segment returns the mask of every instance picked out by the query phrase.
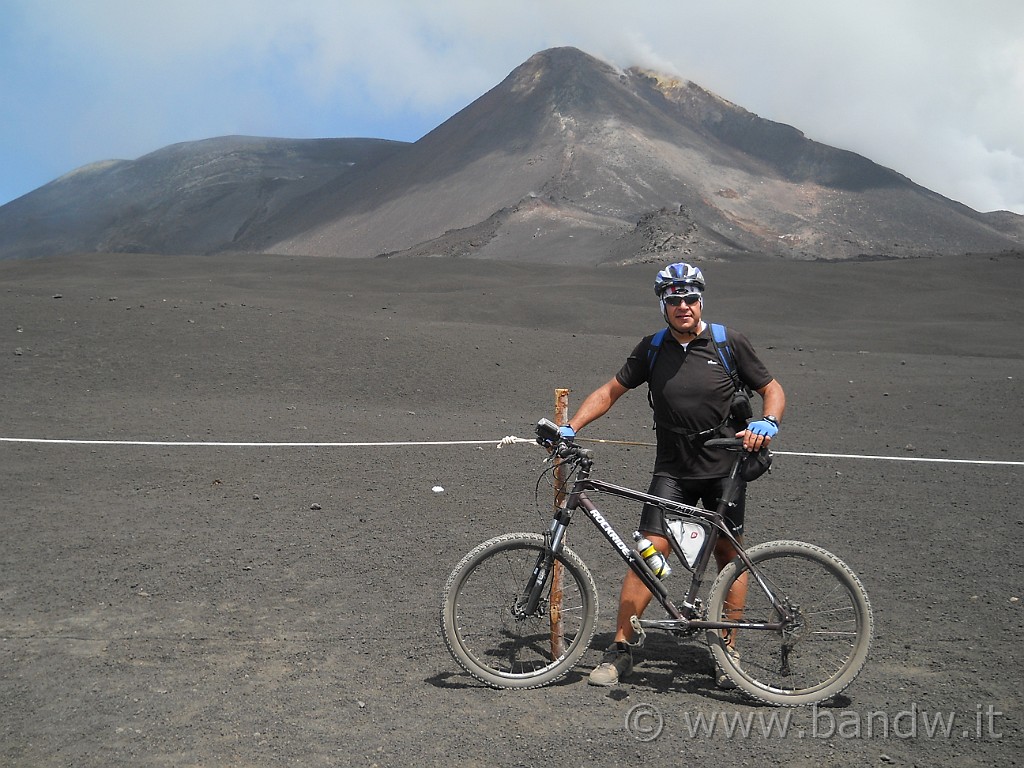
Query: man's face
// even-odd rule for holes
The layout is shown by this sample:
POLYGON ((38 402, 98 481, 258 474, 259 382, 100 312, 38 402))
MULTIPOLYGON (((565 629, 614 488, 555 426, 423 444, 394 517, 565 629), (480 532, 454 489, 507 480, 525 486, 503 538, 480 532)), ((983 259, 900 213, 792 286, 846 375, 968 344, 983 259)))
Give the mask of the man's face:
POLYGON ((681 293, 664 297, 666 319, 671 328, 680 334, 697 334, 701 320, 702 306, 699 295, 694 293, 686 294, 681 293))

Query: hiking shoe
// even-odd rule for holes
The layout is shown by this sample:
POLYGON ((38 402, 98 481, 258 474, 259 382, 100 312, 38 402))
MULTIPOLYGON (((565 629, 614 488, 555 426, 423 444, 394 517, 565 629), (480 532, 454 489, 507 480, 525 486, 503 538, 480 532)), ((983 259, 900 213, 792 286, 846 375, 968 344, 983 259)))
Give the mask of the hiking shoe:
MULTIPOLYGON (((716 686, 722 690, 732 690, 737 688, 736 684, 724 671, 721 667, 717 667, 716 686)), ((732 646, 726 645, 725 648, 727 654, 735 661, 739 663, 740 656, 739 652, 732 646)))
POLYGON ((589 675, 588 682, 592 685, 607 687, 615 685, 632 670, 632 656, 630 648, 624 643, 618 642, 609 647, 605 653, 601 664, 596 667, 589 675))

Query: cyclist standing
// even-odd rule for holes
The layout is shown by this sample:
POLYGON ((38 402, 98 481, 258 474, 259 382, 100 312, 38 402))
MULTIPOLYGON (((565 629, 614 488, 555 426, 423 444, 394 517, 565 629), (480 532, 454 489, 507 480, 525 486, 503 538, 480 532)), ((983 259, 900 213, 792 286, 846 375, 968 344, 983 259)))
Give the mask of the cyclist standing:
MULTIPOLYGON (((755 451, 767 446, 776 434, 785 408, 785 392, 760 360, 745 336, 729 329, 727 341, 739 380, 761 395, 763 416, 738 432, 729 415, 737 385, 721 362, 708 324, 703 321, 705 280, 699 267, 677 262, 658 272, 654 285, 668 329, 651 367, 648 355, 653 335, 640 340, 616 375, 585 398, 577 411, 559 431, 570 440, 580 430, 606 413, 623 394, 647 381, 656 424, 657 450, 649 494, 693 505, 700 501, 706 509, 716 508, 733 460, 724 451, 705 448, 703 442, 712 437, 742 437, 745 450, 755 451)), ((621 588, 615 640, 589 678, 591 685, 612 686, 632 670, 630 617, 641 616, 653 596, 630 569, 621 588)), ((663 512, 658 506, 644 505, 638 527, 661 553, 671 553, 663 512)), ((741 481, 740 495, 726 518, 731 531, 741 541, 744 520, 745 484, 741 481)), ((745 601, 746 585, 737 581, 725 602, 732 616, 739 618, 745 601)), ((737 554, 730 540, 720 537, 714 554, 720 570, 737 554)), ((718 674, 719 686, 733 686, 725 675, 718 674)), ((730 636, 725 637, 727 651, 736 653, 730 636)))

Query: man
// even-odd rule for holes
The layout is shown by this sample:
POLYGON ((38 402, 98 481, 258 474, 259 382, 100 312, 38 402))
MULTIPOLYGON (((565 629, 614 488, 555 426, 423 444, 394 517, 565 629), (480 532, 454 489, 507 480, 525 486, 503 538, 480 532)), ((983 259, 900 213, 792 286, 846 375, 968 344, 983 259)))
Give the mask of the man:
MULTIPOLYGON (((785 393, 757 356, 747 338, 729 329, 727 341, 739 379, 763 397, 763 416, 739 431, 730 422, 730 407, 737 387, 720 359, 709 326, 703 320, 705 280, 700 269, 685 263, 675 263, 658 272, 654 285, 668 328, 651 368, 648 355, 653 335, 641 340, 615 377, 586 397, 576 413, 559 430, 568 438, 607 412, 623 394, 647 381, 657 429, 657 451, 649 494, 690 504, 702 503, 705 508, 715 509, 733 459, 725 450, 704 448, 704 442, 711 437, 742 437, 745 450, 756 451, 768 445, 777 432, 785 407, 785 393)), ((653 596, 630 569, 621 588, 615 641, 588 679, 592 685, 613 686, 632 669, 631 643, 633 632, 629 619, 641 615, 653 596)), ((662 509, 646 504, 642 510, 639 529, 662 554, 672 551, 662 509)), ((742 537, 745 495, 744 483, 736 504, 726 521, 737 540, 742 537)), ((745 602, 745 584, 736 583, 727 598, 727 608, 738 617, 745 602)), ((735 546, 722 536, 714 551, 719 570, 736 555, 735 546)), ((718 678, 719 686, 732 686, 722 673, 718 678)), ((735 653, 730 636, 725 637, 727 651, 735 653)))

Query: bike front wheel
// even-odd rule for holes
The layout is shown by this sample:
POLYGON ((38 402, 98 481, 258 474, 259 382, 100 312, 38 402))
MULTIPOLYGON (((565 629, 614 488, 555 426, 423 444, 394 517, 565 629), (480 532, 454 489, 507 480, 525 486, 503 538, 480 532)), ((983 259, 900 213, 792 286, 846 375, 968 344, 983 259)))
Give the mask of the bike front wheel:
POLYGON ((552 557, 542 534, 514 533, 501 536, 478 545, 459 562, 445 584, 440 616, 441 632, 454 659, 475 678, 496 688, 531 688, 545 685, 567 674, 588 649, 595 630, 598 610, 598 594, 591 574, 579 556, 567 547, 552 557), (532 592, 537 607, 525 610, 532 592))
POLYGON ((869 597, 856 574, 840 559, 820 547, 796 541, 773 541, 755 546, 746 552, 754 567, 754 573, 737 557, 723 569, 710 590, 707 618, 712 621, 741 620, 745 622, 777 624, 781 616, 764 589, 765 586, 794 618, 780 630, 747 629, 735 630, 735 653, 728 653, 721 630, 708 630, 707 638, 717 664, 740 689, 758 699, 774 705, 799 706, 823 701, 841 692, 855 680, 866 660, 874 627, 869 597), (734 595, 747 591, 742 609, 727 603, 727 596, 735 589, 734 595))

